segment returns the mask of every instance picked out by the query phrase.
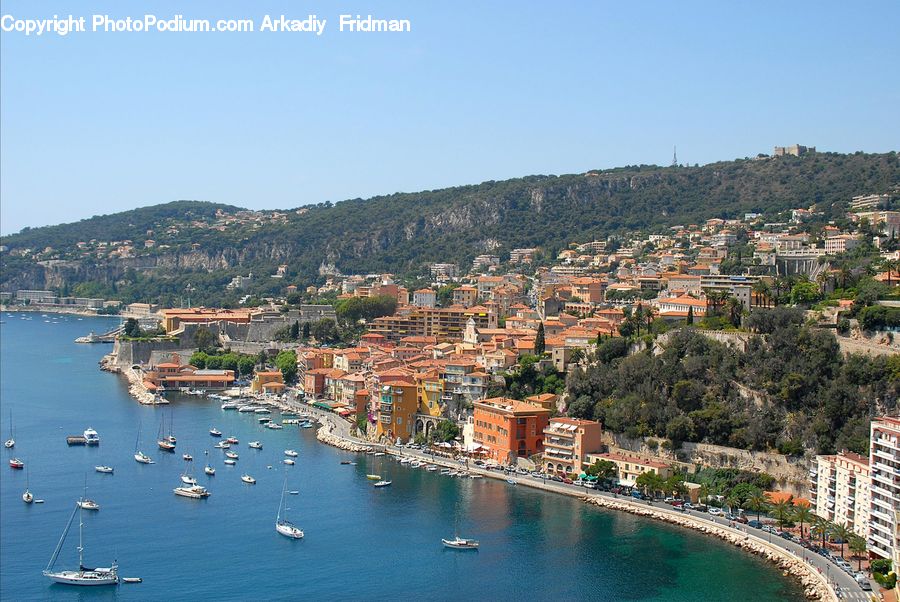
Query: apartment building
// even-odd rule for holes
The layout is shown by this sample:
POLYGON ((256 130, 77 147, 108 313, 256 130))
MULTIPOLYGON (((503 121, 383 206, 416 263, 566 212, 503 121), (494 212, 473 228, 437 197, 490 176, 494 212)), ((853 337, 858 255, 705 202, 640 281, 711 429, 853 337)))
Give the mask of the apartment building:
POLYGON ((396 315, 376 318, 369 327, 369 332, 383 335, 386 340, 394 342, 410 336, 422 336, 435 337, 437 341, 462 340, 467 321, 471 318, 478 329, 497 328, 498 321, 496 313, 483 306, 439 308, 432 308, 411 306, 398 311, 396 315))
POLYGON ((655 473, 665 479, 674 474, 671 466, 657 461, 647 460, 637 456, 628 455, 618 452, 613 453, 587 454, 587 465, 592 465, 595 461, 603 460, 612 462, 616 467, 618 483, 629 488, 634 486, 638 476, 646 472, 655 473))
POLYGON ((869 551, 879 557, 892 559, 894 567, 900 563, 900 535, 898 531, 900 507, 900 418, 882 417, 872 421, 870 427, 870 451, 869 462, 871 478, 871 498, 868 540, 869 551))
POLYGON ((579 475, 582 471, 587 454, 599 452, 602 446, 601 439, 601 427, 600 422, 561 417, 551 419, 548 425, 544 430, 544 452, 543 456, 544 470, 549 473, 557 473, 567 475, 579 475))
POLYGON ((517 400, 499 397, 475 401, 473 420, 474 426, 473 441, 483 446, 490 458, 504 464, 514 464, 517 458, 527 458, 543 451, 544 430, 549 422, 550 410, 517 400))
POLYGON ((836 455, 817 456, 817 468, 811 472, 810 495, 811 506, 817 515, 838 524, 849 524, 855 533, 863 537, 867 536, 871 500, 870 491, 870 475, 869 458, 851 452, 843 451, 836 455))

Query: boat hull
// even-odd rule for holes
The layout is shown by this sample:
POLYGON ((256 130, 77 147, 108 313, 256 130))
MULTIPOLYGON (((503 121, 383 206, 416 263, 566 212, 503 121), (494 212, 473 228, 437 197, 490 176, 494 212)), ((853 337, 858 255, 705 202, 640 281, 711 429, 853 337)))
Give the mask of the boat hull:
POLYGON ((292 525, 283 523, 276 523, 276 531, 280 534, 286 537, 293 539, 300 539, 304 537, 304 534, 302 530, 292 525))
POLYGON ((93 586, 114 585, 118 585, 118 577, 116 573, 101 572, 95 571, 62 571, 54 572, 44 571, 44 576, 57 583, 68 585, 83 586, 93 586))

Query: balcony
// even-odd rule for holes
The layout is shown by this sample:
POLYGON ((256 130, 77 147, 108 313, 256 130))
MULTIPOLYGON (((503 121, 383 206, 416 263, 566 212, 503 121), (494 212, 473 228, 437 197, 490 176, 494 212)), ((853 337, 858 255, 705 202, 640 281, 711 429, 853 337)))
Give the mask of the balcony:
POLYGON ((893 512, 893 508, 890 502, 877 497, 873 497, 872 502, 873 504, 885 509, 887 512, 891 513, 893 512))
POLYGON ((897 456, 895 455, 880 449, 876 449, 873 454, 876 458, 879 458, 890 461, 897 461, 897 456))

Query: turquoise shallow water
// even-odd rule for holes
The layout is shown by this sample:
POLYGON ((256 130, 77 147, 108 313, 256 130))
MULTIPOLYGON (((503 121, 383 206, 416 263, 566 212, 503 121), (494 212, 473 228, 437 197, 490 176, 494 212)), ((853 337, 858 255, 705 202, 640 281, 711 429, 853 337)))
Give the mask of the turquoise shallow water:
MULTIPOLYGON (((119 321, 33 314, 3 314, 0 329, 0 438, 8 438, 8 416, 12 409, 17 443, 12 453, 4 449, 0 477, 0 600, 294 600, 344 600, 471 599, 732 601, 802 599, 802 591, 770 566, 719 541, 659 523, 591 507, 572 499, 487 480, 460 480, 403 467, 387 459, 351 455, 317 443, 312 429, 272 431, 258 426, 255 416, 221 411, 217 403, 195 398, 181 399, 164 408, 143 408, 129 398, 122 378, 98 371, 97 363, 110 345, 76 345, 73 338, 119 321), (41 576, 88 475, 88 495, 102 505, 98 513, 85 513, 86 564, 104 566, 117 557, 121 576, 142 576, 144 583, 110 588, 76 588, 51 584, 41 576), (285 473, 299 496, 288 496, 289 517, 306 530, 306 539, 293 542, 274 533, 274 521, 285 473), (197 481, 208 486, 213 495, 203 502, 176 497, 172 494, 183 468, 182 450, 193 453, 197 481), (229 469, 207 432, 211 425, 240 438, 238 466, 229 469), (163 416, 173 418, 179 453, 167 456, 155 448, 156 434, 163 416), (441 547, 439 538, 452 536, 458 523, 461 536, 478 537, 483 548, 477 552, 457 552, 441 547), (28 506, 21 502, 26 473, 9 469, 7 459, 14 454, 26 461, 30 488, 45 504, 28 506), (81 433, 89 425, 103 438, 99 448, 67 447, 64 435, 81 433), (158 462, 153 466, 138 465, 132 458, 139 425, 143 430, 142 448, 158 462), (364 475, 375 471, 394 481, 391 488, 374 489, 364 475), (294 448, 301 454, 294 468, 281 464, 284 448, 294 448), (204 450, 217 470, 215 477, 203 476, 204 450), (98 463, 116 467, 113 476, 93 472, 98 463), (239 478, 245 470, 258 479, 255 486, 244 485, 239 478), (262 452, 246 448, 254 438, 264 443, 262 452), (352 457, 359 465, 341 466, 339 460, 352 457)), ((76 566, 77 529, 73 529, 56 566, 76 566)))

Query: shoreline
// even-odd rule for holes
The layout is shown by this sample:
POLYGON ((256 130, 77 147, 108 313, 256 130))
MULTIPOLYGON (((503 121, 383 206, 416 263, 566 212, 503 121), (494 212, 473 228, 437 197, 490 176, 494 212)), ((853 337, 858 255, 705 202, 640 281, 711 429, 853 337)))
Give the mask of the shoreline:
MULTIPOLYGON (((609 499, 601 495, 587 495, 583 492, 560 487, 552 483, 515 478, 517 485, 578 498, 586 503, 608 510, 625 512, 634 515, 656 520, 718 538, 751 554, 762 557, 802 586, 806 599, 835 602, 839 599, 822 574, 786 549, 776 546, 753 534, 734 528, 723 526, 696 516, 673 510, 667 510, 620 498, 609 499)), ((330 419, 321 419, 322 425, 317 431, 317 441, 347 451, 363 453, 377 449, 396 457, 411 457, 447 468, 460 469, 488 478, 507 480, 507 474, 467 465, 451 458, 408 453, 390 446, 363 443, 334 433, 334 425, 330 419)))

